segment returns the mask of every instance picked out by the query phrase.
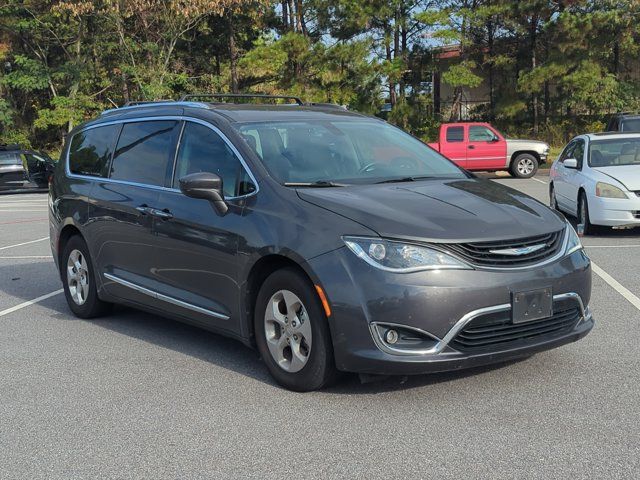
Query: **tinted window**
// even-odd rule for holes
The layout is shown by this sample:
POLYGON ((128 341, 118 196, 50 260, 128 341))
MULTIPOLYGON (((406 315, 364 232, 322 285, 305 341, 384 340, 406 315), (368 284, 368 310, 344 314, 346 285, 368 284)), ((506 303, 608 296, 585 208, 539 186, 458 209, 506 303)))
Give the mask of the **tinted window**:
POLYGON ((622 122, 621 127, 622 125, 621 131, 628 132, 640 132, 640 118, 635 118, 633 119, 624 119, 622 122))
POLYGON ((220 176, 223 182, 223 192, 226 197, 232 197, 238 195, 238 180, 243 168, 240 162, 234 153, 224 140, 214 131, 206 126, 191 122, 186 122, 180 143, 173 185, 177 189, 179 179, 188 174, 202 172, 214 173, 220 176))
POLYGON ((18 165, 23 164, 19 155, 15 153, 12 153, 0 152, 0 165, 18 165))
POLYGON ((448 127, 446 131, 446 138, 447 142, 463 142, 464 138, 464 128, 461 126, 457 127, 448 127))
POLYGON ((112 164, 110 178, 156 186, 164 186, 168 169, 172 167, 173 149, 179 129, 179 121, 149 121, 124 124, 120 135, 112 164))
POLYGON ((116 141, 117 135, 120 129, 120 125, 108 125, 108 126, 92 128, 75 134, 72 139, 69 151, 69 169, 71 173, 85 175, 106 177, 108 165, 116 141))
POLYGON ((489 128, 482 126, 469 126, 469 141, 476 142, 484 142, 491 141, 497 136, 489 128))

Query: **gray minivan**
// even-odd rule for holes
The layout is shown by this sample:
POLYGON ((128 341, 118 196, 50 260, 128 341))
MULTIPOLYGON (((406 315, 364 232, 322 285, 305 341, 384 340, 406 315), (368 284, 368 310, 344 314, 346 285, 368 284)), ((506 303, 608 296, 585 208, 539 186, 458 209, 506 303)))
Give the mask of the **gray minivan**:
POLYGON ((287 388, 302 391, 325 387, 342 371, 364 374, 415 374, 451 370, 518 359, 582 338, 594 325, 588 305, 591 291, 591 265, 573 228, 562 216, 522 193, 468 173, 416 139, 385 122, 336 107, 297 103, 280 105, 201 102, 187 99, 126 107, 107 112, 70 132, 50 188, 50 238, 70 309, 82 319, 105 314, 113 303, 122 303, 228 335, 257 348, 274 379, 287 388))

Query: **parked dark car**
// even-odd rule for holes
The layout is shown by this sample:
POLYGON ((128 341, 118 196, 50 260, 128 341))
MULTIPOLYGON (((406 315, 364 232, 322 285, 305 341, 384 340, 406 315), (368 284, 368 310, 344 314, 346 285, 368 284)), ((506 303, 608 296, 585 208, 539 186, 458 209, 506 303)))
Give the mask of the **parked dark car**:
POLYGON ((31 191, 37 190, 46 191, 48 187, 48 180, 53 171, 54 162, 48 155, 35 151, 22 149, 18 144, 4 145, 0 145, 0 193, 31 191))
POLYGON ((525 357, 582 338, 594 326, 589 307, 592 268, 575 232, 563 217, 534 199, 488 180, 478 179, 406 133, 382 121, 338 108, 298 105, 252 105, 179 101, 135 106, 107 112, 70 132, 50 192, 50 239, 70 309, 82 319, 106 313, 111 303, 122 303, 228 335, 258 349, 270 373, 282 386, 299 391, 318 389, 332 382, 339 370, 367 374, 415 374, 459 369, 525 357))
POLYGON ((640 132, 640 114, 636 113, 620 113, 612 116, 608 123, 606 131, 627 132, 640 132))

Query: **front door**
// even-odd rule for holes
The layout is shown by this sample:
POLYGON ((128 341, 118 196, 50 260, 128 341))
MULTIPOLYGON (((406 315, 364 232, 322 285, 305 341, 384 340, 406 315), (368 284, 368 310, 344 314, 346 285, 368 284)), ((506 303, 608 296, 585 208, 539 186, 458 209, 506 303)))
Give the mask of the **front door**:
POLYGON ((470 125, 468 132, 467 157, 467 169, 472 170, 489 170, 504 169, 506 164, 506 158, 507 154, 506 143, 498 134, 488 127, 483 125, 470 125))
POLYGON ((157 238, 157 254, 154 277, 163 288, 162 293, 178 301, 166 307, 174 313, 188 316, 192 321, 235 332, 240 330, 239 313, 238 242, 243 223, 243 197, 253 191, 253 183, 249 180, 235 148, 212 126, 186 120, 176 159, 175 171, 171 184, 172 190, 161 191, 157 205, 166 215, 156 218, 154 227, 157 238), (230 208, 225 215, 219 214, 211 203, 205 200, 187 197, 178 190, 179 179, 186 175, 198 172, 208 172, 217 174, 222 178, 224 195, 230 208))

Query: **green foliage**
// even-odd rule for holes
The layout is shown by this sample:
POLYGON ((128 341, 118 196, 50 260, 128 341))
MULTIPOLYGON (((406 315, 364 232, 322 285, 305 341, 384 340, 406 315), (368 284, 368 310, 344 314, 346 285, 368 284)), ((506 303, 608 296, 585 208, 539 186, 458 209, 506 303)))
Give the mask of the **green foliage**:
POLYGON ((100 111, 129 101, 174 98, 185 92, 251 92, 298 95, 309 101, 337 103, 375 115, 383 103, 392 103, 389 120, 423 139, 432 138, 441 118, 434 114, 431 92, 433 72, 441 73, 442 85, 450 92, 444 100, 452 103, 475 99, 477 92, 487 91, 485 102, 460 111, 497 122, 507 133, 535 135, 560 144, 572 133, 600 128, 608 112, 640 109, 640 81, 638 77, 640 0, 573 0, 568 3, 548 0, 444 0, 307 0, 284 2, 274 0, 84 1, 5 0, 0 7, 0 141, 14 141, 51 151, 59 149, 62 138, 69 129, 100 111), (461 46, 454 56, 438 59, 439 47, 454 44, 461 46))

